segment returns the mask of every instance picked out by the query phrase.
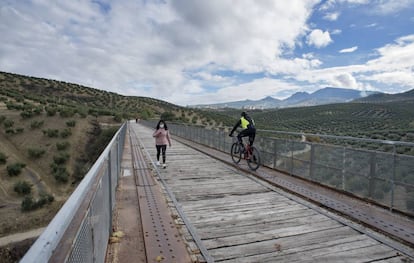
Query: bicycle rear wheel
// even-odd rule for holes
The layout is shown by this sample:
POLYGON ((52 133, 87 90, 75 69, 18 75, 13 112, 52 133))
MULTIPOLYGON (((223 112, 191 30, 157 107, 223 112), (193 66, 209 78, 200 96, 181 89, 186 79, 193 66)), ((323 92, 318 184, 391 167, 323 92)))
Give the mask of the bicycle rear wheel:
POLYGON ((253 170, 257 170, 261 164, 260 152, 253 146, 251 148, 251 153, 250 157, 247 161, 247 163, 250 169, 253 170))
POLYGON ((239 144, 239 143, 235 142, 237 143, 233 143, 231 147, 231 157, 234 163, 236 163, 236 164, 240 162, 241 158, 241 148, 239 144))

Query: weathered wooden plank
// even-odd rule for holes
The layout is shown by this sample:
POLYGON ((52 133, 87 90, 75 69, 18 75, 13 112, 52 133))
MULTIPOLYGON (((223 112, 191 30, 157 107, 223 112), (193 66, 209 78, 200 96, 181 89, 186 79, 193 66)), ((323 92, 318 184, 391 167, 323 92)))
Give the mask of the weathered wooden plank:
POLYGON ((290 227, 280 228, 275 228, 271 230, 263 231, 258 231, 251 233, 223 237, 203 240, 207 248, 227 247, 232 246, 249 243, 258 242, 266 240, 276 239, 281 237, 292 236, 298 236, 305 233, 314 232, 338 228, 343 226, 333 221, 324 221, 322 222, 312 222, 306 225, 302 225, 290 227))
POLYGON ((228 225, 239 225, 237 226, 260 224, 273 224, 279 227, 279 224, 284 221, 294 220, 297 218, 306 218, 311 216, 316 213, 313 211, 308 209, 307 211, 300 210, 287 213, 278 213, 278 212, 262 215, 259 217, 255 215, 248 215, 243 217, 217 222, 218 221, 198 223, 194 224, 196 226, 200 228, 200 229, 204 228, 208 228, 223 227, 223 224, 228 225))
POLYGON ((254 223, 254 221, 248 221, 252 224, 246 224, 242 221, 240 221, 241 224, 226 225, 224 226, 209 227, 197 226, 198 232, 203 238, 207 239, 224 237, 229 236, 233 236, 251 233, 255 233, 269 231, 276 229, 280 229, 292 227, 296 227, 305 226, 312 222, 327 222, 329 225, 329 219, 322 220, 320 215, 316 215, 312 217, 311 216, 309 222, 305 219, 298 219, 294 221, 290 220, 278 221, 271 221, 268 223, 254 223))
POLYGON ((243 195, 230 195, 226 196, 221 199, 205 201, 196 201, 198 202, 186 201, 182 202, 183 205, 192 209, 208 209, 212 207, 216 207, 219 208, 228 204, 226 203, 233 202, 248 203, 263 202, 267 203, 268 202, 272 203, 289 202, 289 204, 297 204, 297 203, 285 197, 278 195, 274 195, 273 192, 267 192, 265 193, 254 193, 243 195))
POLYGON ((210 250, 212 255, 218 260, 226 260, 243 257, 250 257, 270 253, 279 253, 282 251, 287 251, 293 247, 300 247, 306 244, 318 243, 325 242, 331 239, 334 234, 337 239, 347 238, 356 234, 347 228, 348 227, 343 226, 338 228, 330 229, 323 231, 319 231, 302 234, 299 241, 297 236, 291 236, 263 241, 248 243, 240 245, 228 247, 222 247, 210 250))
MULTIPOLYGON (((240 220, 249 219, 253 217, 265 217, 274 216, 272 217, 282 216, 287 213, 294 212, 298 210, 302 210, 302 208, 293 206, 290 206, 286 207, 280 208, 276 210, 264 210, 258 211, 257 210, 256 215, 250 213, 238 214, 236 218, 238 220, 240 220)), ((217 222, 224 223, 226 223, 234 219, 224 214, 217 214, 219 215, 211 216, 207 215, 203 217, 204 218, 198 217, 194 218, 195 221, 194 224, 205 224, 217 222)))
POLYGON ((353 235, 346 237, 337 238, 337 235, 331 235, 330 238, 323 241, 317 242, 319 239, 313 239, 313 242, 309 242, 308 239, 301 239, 297 237, 288 244, 288 242, 278 243, 280 246, 279 251, 268 253, 264 253, 251 256, 241 257, 243 258, 238 257, 237 260, 232 259, 224 262, 238 262, 242 263, 253 262, 316 262, 320 261, 325 262, 366 262, 371 257, 377 257, 378 259, 390 257, 393 255, 389 253, 392 249, 379 244, 375 241, 363 235, 353 235), (336 256, 340 254, 342 256, 336 256))

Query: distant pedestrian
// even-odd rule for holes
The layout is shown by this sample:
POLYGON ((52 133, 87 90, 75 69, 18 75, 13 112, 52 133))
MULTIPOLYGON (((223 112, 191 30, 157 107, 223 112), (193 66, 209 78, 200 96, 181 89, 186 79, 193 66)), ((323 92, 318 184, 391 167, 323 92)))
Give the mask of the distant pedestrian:
POLYGON ((155 137, 155 141, 157 153, 157 166, 160 166, 160 156, 162 153, 162 167, 166 169, 166 153, 167 143, 171 148, 171 142, 169 133, 168 128, 164 120, 160 120, 157 125, 155 130, 153 134, 153 137, 155 137))

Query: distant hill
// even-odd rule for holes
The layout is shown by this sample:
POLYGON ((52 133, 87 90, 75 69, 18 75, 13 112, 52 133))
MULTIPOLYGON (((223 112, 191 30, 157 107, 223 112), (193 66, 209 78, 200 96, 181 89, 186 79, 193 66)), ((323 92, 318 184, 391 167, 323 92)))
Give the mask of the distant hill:
POLYGON ((387 94, 383 93, 373 94, 369 96, 354 100, 357 102, 371 102, 382 103, 386 102, 407 101, 414 101, 414 89, 413 89, 406 92, 394 94, 387 94))
POLYGON ((223 108, 250 109, 265 109, 278 108, 299 107, 312 106, 336 103, 344 103, 370 95, 378 93, 376 92, 368 91, 362 92, 358 90, 351 89, 327 87, 316 91, 312 93, 302 92, 298 92, 283 100, 276 99, 269 96, 260 100, 248 100, 231 102, 214 104, 195 105, 191 107, 202 108, 218 109, 223 108))

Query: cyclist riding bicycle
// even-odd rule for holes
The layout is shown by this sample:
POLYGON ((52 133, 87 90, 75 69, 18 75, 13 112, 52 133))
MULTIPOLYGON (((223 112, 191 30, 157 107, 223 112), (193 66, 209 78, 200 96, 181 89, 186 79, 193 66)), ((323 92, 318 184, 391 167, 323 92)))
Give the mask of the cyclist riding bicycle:
POLYGON ((254 123, 253 119, 249 116, 248 116, 246 112, 241 112, 241 117, 235 125, 229 135, 231 137, 233 136, 233 132, 240 126, 243 130, 237 135, 237 138, 240 144, 243 145, 242 141, 242 137, 249 137, 249 143, 250 147, 252 146, 255 138, 256 132, 255 124, 254 123))

